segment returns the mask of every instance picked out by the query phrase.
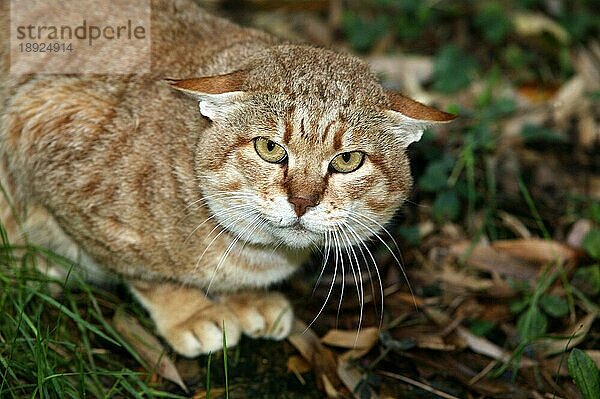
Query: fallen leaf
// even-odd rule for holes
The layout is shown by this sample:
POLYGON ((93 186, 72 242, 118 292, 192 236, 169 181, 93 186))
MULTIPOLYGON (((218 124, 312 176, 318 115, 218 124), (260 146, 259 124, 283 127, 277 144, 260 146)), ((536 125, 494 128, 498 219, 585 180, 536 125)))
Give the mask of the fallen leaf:
POLYGON ((492 247, 499 251, 507 253, 513 257, 525 260, 525 261, 544 264, 557 261, 560 262, 576 259, 578 255, 577 251, 557 241, 532 238, 533 239, 503 240, 492 242, 492 247))
POLYGON ((468 264, 474 268, 492 273, 495 272, 505 277, 511 277, 517 279, 530 281, 536 278, 538 270, 522 260, 513 257, 500 251, 493 247, 480 243, 473 246, 470 241, 464 241, 454 245, 450 249, 452 253, 462 258, 468 264))
POLYGON ((303 357, 294 355, 288 358, 287 365, 288 371, 293 372, 297 375, 305 373, 311 370, 311 366, 303 357))
POLYGON ((596 314, 590 313, 577 322, 573 327, 563 334, 564 338, 554 339, 545 339, 543 342, 544 348, 544 356, 550 356, 555 354, 564 352, 576 346, 584 340, 589 332, 597 316, 596 314))
POLYGON ((444 265, 441 272, 436 276, 441 280, 455 287, 461 287, 475 291, 484 291, 492 287, 494 284, 491 280, 479 278, 468 274, 449 265, 444 265))
MULTIPOLYGON (((339 377, 344 384, 352 393, 356 399, 360 399, 363 397, 356 389, 360 383, 363 379, 363 375, 351 362, 344 360, 340 360, 338 363, 337 373, 339 377)), ((377 399, 378 397, 376 393, 369 387, 366 388, 370 391, 367 397, 373 399, 377 399)))
POLYGON ((587 219, 580 219, 572 225, 571 229, 567 236, 567 240, 566 241, 571 247, 581 249, 582 244, 583 240, 592 227, 591 221, 587 219))
POLYGON ((327 377, 327 381, 331 383, 334 387, 341 384, 337 375, 336 369, 337 369, 335 356, 332 351, 322 345, 317 335, 301 321, 295 318, 292 328, 292 333, 288 336, 288 340, 300 353, 305 360, 311 365, 320 385, 324 383, 323 377, 327 377))
POLYGON ((126 313, 122 308, 118 308, 112 320, 115 328, 130 345, 138 352, 140 356, 150 367, 150 371, 155 372, 162 377, 175 383, 187 393, 188 389, 173 362, 168 356, 165 349, 157 338, 142 327, 136 318, 126 313))
POLYGON ((303 357, 294 355, 288 358, 287 365, 288 372, 291 372, 295 374, 296 378, 300 381, 303 386, 306 382, 302 376, 302 374, 308 372, 313 368, 311 366, 303 357))
POLYGON ((570 40, 569 33, 558 23, 542 13, 534 12, 526 12, 522 11, 513 13, 512 19, 516 32, 523 36, 531 36, 540 35, 543 33, 549 33, 558 41, 563 44, 567 44, 570 40))
POLYGON ((586 83, 584 79, 581 75, 576 75, 561 86, 553 100, 552 105, 554 122, 560 126, 565 126, 568 122, 578 111, 580 109, 585 98, 586 83))
POLYGON ((441 336, 434 334, 421 334, 416 337, 416 344, 418 348, 442 351, 451 351, 456 349, 456 346, 451 344, 447 344, 441 336))
POLYGON ((504 211, 498 211, 498 216, 501 218, 503 225, 510 229, 514 233, 523 238, 527 239, 532 237, 531 233, 521 220, 515 216, 504 211))
MULTIPOLYGON (((484 338, 476 336, 463 327, 458 327, 456 331, 459 336, 466 341, 468 346, 475 352, 503 362, 508 362, 511 358, 511 354, 505 351, 490 341, 484 338)), ((532 366, 538 364, 533 360, 523 356, 520 360, 520 366, 532 366)))
POLYGON ((355 331, 334 329, 329 331, 321 338, 321 342, 328 345, 336 347, 362 349, 371 348, 378 342, 379 330, 377 327, 362 328, 358 333, 355 331))
POLYGON ((328 398, 335 398, 339 397, 339 393, 324 373, 322 376, 321 374, 321 379, 323 386, 328 398))

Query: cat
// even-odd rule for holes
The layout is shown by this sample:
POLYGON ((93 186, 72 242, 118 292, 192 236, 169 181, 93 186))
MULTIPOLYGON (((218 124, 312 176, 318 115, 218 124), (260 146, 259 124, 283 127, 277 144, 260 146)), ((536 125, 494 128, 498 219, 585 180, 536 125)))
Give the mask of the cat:
MULTIPOLYGON (((291 42, 211 16, 189 0, 153 1, 151 28, 151 73, 139 75, 9 75, 7 50, 0 54, 0 139, 1 179, 5 194, 0 205, 2 221, 13 243, 27 240, 79 261, 91 277, 120 276, 152 317, 158 333, 181 355, 191 357, 221 349, 224 333, 229 347, 238 344, 241 334, 280 340, 289 335, 294 315, 289 301, 281 294, 264 289, 297 273, 314 248, 323 247, 340 254, 350 246, 361 245, 378 233, 407 198, 413 185, 405 148, 419 140, 425 127, 452 120, 454 116, 383 89, 365 62, 351 55, 291 42)), ((4 9, 2 26, 9 26, 4 9)), ((0 34, 7 43, 7 27, 0 34)), ((60 273, 48 264, 50 273, 60 273)))

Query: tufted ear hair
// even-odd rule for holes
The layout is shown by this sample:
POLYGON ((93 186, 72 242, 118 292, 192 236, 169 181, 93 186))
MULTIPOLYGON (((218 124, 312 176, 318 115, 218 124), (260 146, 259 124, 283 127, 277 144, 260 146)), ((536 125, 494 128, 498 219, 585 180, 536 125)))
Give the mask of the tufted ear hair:
POLYGON ((237 71, 228 74, 179 80, 173 79, 165 79, 173 88, 190 96, 198 100, 199 102, 200 113, 213 121, 226 116, 245 95, 241 89, 247 75, 245 71, 237 71))
POLYGON ((425 129, 435 124, 450 122, 458 116, 441 111, 418 102, 395 92, 387 92, 390 108, 384 112, 391 118, 393 126, 392 130, 396 130, 397 135, 405 146, 420 140, 425 129))

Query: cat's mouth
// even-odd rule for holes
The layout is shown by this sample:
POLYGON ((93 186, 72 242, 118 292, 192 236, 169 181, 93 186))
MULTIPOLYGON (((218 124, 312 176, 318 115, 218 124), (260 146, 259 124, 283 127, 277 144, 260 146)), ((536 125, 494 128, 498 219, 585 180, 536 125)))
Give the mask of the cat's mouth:
POLYGON ((305 223, 300 218, 290 223, 284 225, 280 224, 277 225, 278 235, 294 247, 304 247, 319 240, 319 234, 313 230, 305 223))

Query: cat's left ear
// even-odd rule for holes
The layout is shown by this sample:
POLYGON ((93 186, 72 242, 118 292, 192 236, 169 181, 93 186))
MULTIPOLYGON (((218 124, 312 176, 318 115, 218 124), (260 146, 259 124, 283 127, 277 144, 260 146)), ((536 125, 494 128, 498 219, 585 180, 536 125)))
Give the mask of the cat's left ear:
POLYGON ((241 88, 246 78, 246 73, 243 71, 237 71, 228 74, 179 80, 167 79, 167 81, 173 88, 197 99, 199 102, 200 113, 213 121, 225 116, 234 109, 236 105, 245 95, 241 88))
POLYGON ((397 134, 401 140, 403 145, 407 146, 412 143, 420 140, 425 129, 435 124, 449 122, 456 118, 457 116, 436 109, 418 102, 395 92, 387 92, 390 105, 390 109, 385 111, 391 118, 395 130, 397 130, 397 134))

